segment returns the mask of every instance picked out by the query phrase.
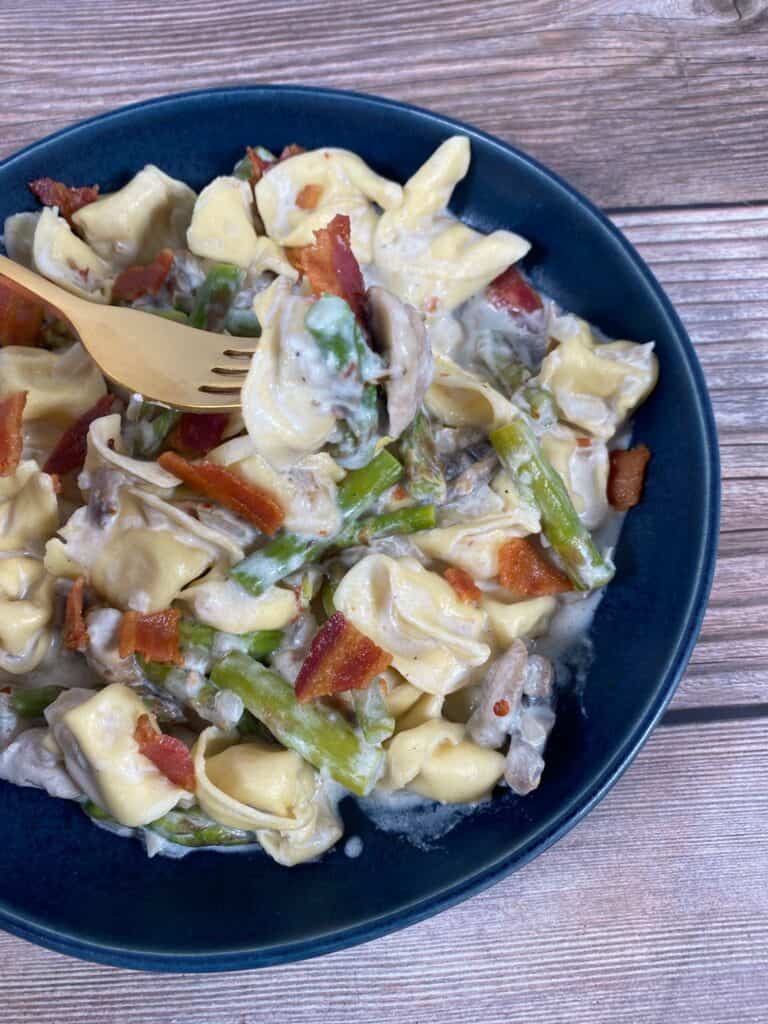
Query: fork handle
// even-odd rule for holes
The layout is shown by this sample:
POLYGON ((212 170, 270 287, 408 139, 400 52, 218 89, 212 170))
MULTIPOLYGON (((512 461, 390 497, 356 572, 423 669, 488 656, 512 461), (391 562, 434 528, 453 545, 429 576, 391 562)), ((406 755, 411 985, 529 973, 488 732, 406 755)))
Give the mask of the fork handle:
POLYGON ((35 296, 73 322, 87 313, 90 303, 54 284, 39 274, 0 254, 0 275, 13 285, 35 296))

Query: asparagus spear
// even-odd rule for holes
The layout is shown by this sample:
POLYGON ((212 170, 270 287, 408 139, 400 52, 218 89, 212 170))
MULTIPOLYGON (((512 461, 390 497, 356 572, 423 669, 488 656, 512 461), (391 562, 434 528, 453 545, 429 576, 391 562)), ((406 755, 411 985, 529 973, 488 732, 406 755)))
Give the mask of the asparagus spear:
MULTIPOLYGON (((251 181, 253 170, 253 165, 247 152, 244 156, 238 160, 233 169, 232 175, 246 181, 251 181)), ((265 163, 276 163, 277 157, 270 151, 261 145, 253 148, 255 152, 265 163)))
POLYGON ((405 470, 405 487, 415 501, 433 501, 438 504, 446 501, 447 487, 438 456, 434 438, 428 417, 423 411, 419 411, 401 436, 399 444, 405 470))
MULTIPOLYGON (((334 545, 334 539, 318 541, 288 533, 280 535, 236 565, 231 571, 231 576, 247 590, 258 596, 275 583, 299 569, 304 565, 317 559, 334 545)), ((398 480, 403 467, 389 452, 382 450, 367 465, 349 473, 338 488, 338 502, 345 526, 355 520, 398 480)))
POLYGON ((388 712, 386 704, 379 684, 375 678, 365 690, 353 691, 353 703, 357 720, 366 741, 373 744, 381 744, 393 735, 395 727, 395 720, 388 712))
POLYGON ((175 808, 162 817, 145 826, 146 830, 152 832, 173 843, 190 847, 196 847, 241 845, 257 842, 255 833, 223 825, 210 818, 196 806, 185 810, 175 808))
POLYGON ((228 653, 233 650, 237 650, 256 658, 264 658, 273 652, 280 644, 284 633, 280 630, 266 630, 254 631, 242 634, 233 634, 220 631, 191 619, 183 619, 180 623, 180 638, 182 647, 196 647, 203 648, 215 655, 228 653))
POLYGON ((559 556, 570 579, 578 589, 593 589, 607 584, 614 574, 614 566, 596 547, 589 533, 581 522, 561 478, 546 458, 530 426, 520 417, 490 433, 490 439, 501 461, 524 492, 529 493, 539 508, 544 535, 559 556))
POLYGON ((156 455, 168 435, 180 419, 181 412, 167 406, 143 400, 134 414, 132 405, 125 431, 126 444, 131 455, 140 458, 151 458, 156 455))
POLYGON ((228 312, 225 324, 226 329, 229 334, 240 337, 253 337, 258 338, 261 334, 261 326, 256 315, 250 308, 233 307, 228 312))
POLYGON ((233 300, 242 283, 243 273, 237 266, 221 263, 213 266, 197 291, 190 319, 191 326, 212 331, 219 331, 223 330, 233 300))
POLYGON ((381 748, 366 743, 338 713, 316 702, 299 704, 292 686, 278 674, 240 653, 232 653, 214 667, 211 678, 216 685, 239 695, 247 709, 267 727, 280 743, 297 752, 320 771, 326 771, 335 779, 355 794, 364 795, 372 789, 382 770, 384 754, 381 748))
POLYGON ((333 541, 332 546, 338 548, 370 543, 372 539, 396 535, 413 533, 434 528, 436 521, 436 510, 434 505, 421 505, 407 507, 354 522, 344 529, 333 541))
POLYGON ((46 708, 57 698, 64 688, 52 685, 30 689, 15 688, 11 694, 9 701, 10 707, 17 715, 23 718, 34 718, 41 717, 46 708))
POLYGON ((550 391, 545 388, 533 385, 523 388, 522 395, 529 407, 531 417, 542 426, 547 426, 558 422, 558 417, 554 397, 550 391))
POLYGON ((511 397, 531 376, 530 370, 518 359, 510 357, 510 347, 503 334, 495 331, 481 331, 476 338, 476 349, 479 356, 492 378, 494 383, 507 397, 511 397))

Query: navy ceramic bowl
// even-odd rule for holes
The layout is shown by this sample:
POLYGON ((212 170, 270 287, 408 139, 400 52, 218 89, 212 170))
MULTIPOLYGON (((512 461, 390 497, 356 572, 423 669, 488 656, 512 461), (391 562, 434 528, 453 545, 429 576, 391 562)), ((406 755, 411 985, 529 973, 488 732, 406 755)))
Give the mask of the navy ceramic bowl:
POLYGON ((182 860, 147 859, 141 845, 95 829, 76 805, 0 782, 4 869, 0 874, 0 923, 12 933, 69 954, 125 967, 180 971, 230 970, 295 960, 365 941, 438 912, 490 885, 535 856, 564 834, 602 797, 633 758, 674 692, 695 640, 711 583, 719 515, 717 438, 705 386, 691 343, 662 290, 639 256, 596 208, 548 170, 515 149, 472 128, 422 110, 367 96, 306 88, 257 86, 178 95, 136 105, 64 130, 0 164, 0 217, 35 206, 25 182, 43 175, 113 190, 149 161, 198 189, 214 176, 229 171, 247 143, 277 150, 289 142, 350 148, 387 177, 403 182, 444 139, 458 131, 471 137, 472 169, 455 194, 453 212, 483 231, 510 227, 533 242, 526 264, 536 285, 615 336, 656 341, 661 371, 658 387, 637 415, 635 435, 654 452, 644 500, 628 517, 617 552, 617 577, 599 608, 593 628, 595 656, 582 704, 564 703, 551 739, 542 785, 523 801, 506 793, 468 817, 427 852, 373 828, 350 800, 341 804, 347 832, 364 838, 363 856, 350 860, 339 847, 319 863, 284 869, 260 854, 194 853, 182 860))

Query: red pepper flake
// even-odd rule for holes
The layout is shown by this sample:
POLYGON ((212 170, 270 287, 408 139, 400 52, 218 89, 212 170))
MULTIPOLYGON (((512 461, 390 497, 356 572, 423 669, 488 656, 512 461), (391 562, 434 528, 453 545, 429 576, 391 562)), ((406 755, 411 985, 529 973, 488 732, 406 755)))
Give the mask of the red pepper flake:
POLYGON ((304 210, 313 210, 317 207, 322 191, 322 186, 317 184, 307 184, 301 189, 296 198, 296 206, 304 210))
POLYGON ((351 247, 351 229, 349 216, 337 213, 325 228, 315 231, 315 242, 311 245, 292 249, 289 253, 293 265, 308 278, 313 291, 318 297, 324 293, 336 295, 347 302, 361 325, 365 328, 365 285, 359 265, 351 247))
POLYGON ((83 615, 83 594, 86 581, 84 576, 80 576, 74 582, 67 596, 65 611, 63 631, 63 638, 64 646, 68 649, 82 652, 86 650, 89 641, 88 634, 83 615))
POLYGON ((475 603, 481 598, 481 592, 473 579, 469 573, 462 569, 457 567, 448 567, 443 574, 445 579, 451 586, 463 603, 475 603))
POLYGON ((502 585, 523 597, 539 597, 570 591, 574 588, 564 573, 551 563, 538 548, 528 538, 513 538, 501 546, 499 553, 499 578, 502 585))
POLYGON ((26 390, 14 393, 0 401, 0 477, 12 475, 15 471, 20 461, 23 447, 22 426, 22 419, 27 397, 26 390))
POLYGON ((652 454, 646 445, 641 444, 627 450, 615 450, 610 453, 610 465, 607 492, 609 502, 615 510, 626 511, 638 504, 642 496, 647 466, 652 454))
POLYGON ((0 289, 0 346, 8 345, 34 347, 40 343, 44 312, 44 305, 38 300, 21 291, 11 284, 6 284, 6 279, 0 278, 2 285, 0 289))
POLYGON ((191 463, 175 452, 163 452, 157 460, 161 466, 184 482, 187 486, 235 512, 270 536, 278 530, 285 518, 283 509, 270 493, 252 484, 228 468, 209 462, 191 463))
POLYGON ((502 699, 494 703, 493 708, 494 714, 498 717, 504 717, 510 712, 510 705, 507 699, 502 699))
POLYGON ((438 297, 434 296, 427 300, 425 307, 425 311, 430 314, 436 313, 439 306, 439 302, 438 297))
POLYGON ((144 295, 157 295, 167 280, 174 261, 173 251, 169 249, 163 249, 154 258, 150 264, 142 266, 132 266, 122 271, 117 277, 114 282, 111 295, 113 301, 132 302, 144 295))
POLYGON ((93 202, 98 198, 99 186, 70 187, 60 182, 50 178, 40 178, 28 183, 29 189, 44 206, 57 206, 62 217, 71 222, 72 215, 83 207, 93 202))
POLYGON ((44 472, 54 474, 64 474, 81 468, 85 460, 87 449, 87 439, 90 426, 92 422, 109 414, 115 401, 115 396, 108 394, 103 396, 74 423, 63 434, 43 466, 44 472))
POLYGON ((229 416, 225 413, 183 413, 176 426, 169 435, 167 441, 169 447, 184 455, 189 456, 199 457, 207 453, 219 444, 229 422, 229 416))
POLYGON ((497 308, 505 310, 511 313, 532 313, 544 307, 540 296, 530 285, 515 266, 511 266, 489 284, 486 293, 488 301, 497 308))
POLYGON ((298 701, 304 703, 316 698, 354 689, 363 689, 392 662, 392 656, 355 628, 341 613, 337 611, 315 636, 295 683, 295 690, 298 701))
POLYGON ((181 665, 183 661, 179 644, 179 625, 181 614, 179 610, 167 608, 157 612, 146 614, 130 611, 123 613, 120 624, 118 642, 119 654, 121 658, 126 658, 136 653, 151 661, 181 665))
POLYGON ((171 783, 194 793, 195 785, 194 763, 190 751, 182 741, 154 729, 148 714, 142 714, 138 718, 134 733, 134 739, 138 745, 140 753, 151 761, 171 783))
POLYGON ((589 437, 577 437, 576 442, 577 446, 583 448, 587 448, 591 447, 592 441, 589 437))

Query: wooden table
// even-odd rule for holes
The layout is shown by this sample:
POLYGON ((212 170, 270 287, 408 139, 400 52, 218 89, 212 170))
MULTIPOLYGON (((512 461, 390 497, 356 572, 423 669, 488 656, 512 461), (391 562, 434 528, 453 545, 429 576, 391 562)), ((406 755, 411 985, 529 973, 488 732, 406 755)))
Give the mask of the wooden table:
POLYGON ((717 1024, 768 1021, 768 528, 768 5, 762 0, 444 0, 438 3, 296 0, 78 1, 0 2, 0 156, 83 117, 156 94, 224 83, 297 82, 360 89, 433 107, 512 141, 555 169, 608 210, 655 270, 687 324, 707 376, 720 430, 723 468, 723 522, 718 570, 703 632, 671 710, 623 779, 597 809, 562 842, 517 874, 448 913, 373 943, 307 963, 235 975, 159 978, 76 962, 6 935, 0 937, 0 1022, 167 1024, 337 1024, 341 1022, 547 1022, 717 1024))

